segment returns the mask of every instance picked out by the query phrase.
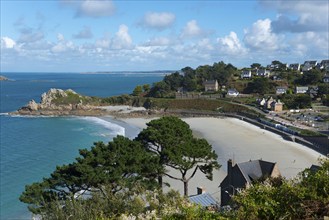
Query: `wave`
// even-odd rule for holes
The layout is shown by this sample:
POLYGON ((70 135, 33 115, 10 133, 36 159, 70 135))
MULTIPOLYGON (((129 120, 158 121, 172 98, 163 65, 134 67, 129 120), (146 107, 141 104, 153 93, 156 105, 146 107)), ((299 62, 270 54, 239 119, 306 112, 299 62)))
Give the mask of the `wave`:
POLYGON ((100 118, 94 117, 83 117, 82 119, 86 120, 93 123, 100 125, 110 130, 110 134, 113 135, 120 135, 125 136, 125 128, 121 126, 111 122, 105 120, 100 118))

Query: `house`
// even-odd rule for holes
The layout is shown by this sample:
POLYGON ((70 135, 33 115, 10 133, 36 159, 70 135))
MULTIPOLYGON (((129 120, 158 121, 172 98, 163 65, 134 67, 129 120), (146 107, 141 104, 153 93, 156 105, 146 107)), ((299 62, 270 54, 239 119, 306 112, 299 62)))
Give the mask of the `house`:
POLYGON ((188 198, 190 202, 201 206, 201 207, 209 209, 212 208, 216 209, 219 207, 219 203, 210 195, 212 194, 207 193, 202 187, 198 187, 197 190, 197 195, 189 196, 189 198, 188 198))
POLYGON ((203 84, 205 88, 206 93, 208 91, 218 91, 218 84, 217 80, 206 80, 203 84))
POLYGON ((329 75, 325 75, 323 78, 323 82, 325 83, 329 83, 329 75))
POLYGON ((268 77, 269 77, 271 72, 270 71, 270 70, 263 69, 259 69, 258 71, 257 69, 257 76, 268 77))
POLYGON ((265 98, 261 98, 263 99, 259 99, 258 102, 260 106, 264 106, 266 102, 265 98))
POLYGON ((312 69, 317 66, 317 61, 305 61, 303 66, 302 71, 308 71, 312 69))
POLYGON ((318 87, 316 86, 310 86, 308 90, 308 93, 312 99, 317 97, 318 91, 318 87))
POLYGON ((250 79, 252 76, 251 70, 243 70, 241 73, 241 79, 250 79))
POLYGON ((267 109, 271 109, 271 103, 275 101, 271 96, 270 99, 269 97, 265 103, 264 108, 267 109))
POLYGON ((327 71, 329 71, 329 60, 322 60, 318 65, 318 67, 320 70, 325 69, 327 71))
POLYGON ((260 160, 251 160, 247 162, 239 163, 235 164, 230 158, 227 163, 227 175, 221 183, 220 185, 221 191, 221 206, 228 205, 230 200, 232 196, 239 192, 240 189, 246 188, 250 186, 255 181, 259 180, 263 178, 272 177, 278 177, 281 175, 276 163, 260 160))
POLYGON ((276 94, 278 95, 286 93, 287 89, 288 88, 284 86, 282 87, 276 87, 276 94))
POLYGON ((300 69, 300 64, 298 63, 293 63, 295 64, 290 64, 289 67, 289 69, 297 71, 301 70, 300 69))
POLYGON ((271 106, 271 111, 277 112, 281 112, 283 109, 283 104, 279 99, 278 101, 274 101, 270 104, 271 106))
POLYGON ((298 94, 303 94, 307 93, 308 89, 308 87, 304 87, 306 86, 302 87, 296 87, 295 93, 298 94))
POLYGON ((227 93, 227 96, 236 97, 240 94, 239 93, 236 89, 232 88, 234 89, 229 89, 227 93))

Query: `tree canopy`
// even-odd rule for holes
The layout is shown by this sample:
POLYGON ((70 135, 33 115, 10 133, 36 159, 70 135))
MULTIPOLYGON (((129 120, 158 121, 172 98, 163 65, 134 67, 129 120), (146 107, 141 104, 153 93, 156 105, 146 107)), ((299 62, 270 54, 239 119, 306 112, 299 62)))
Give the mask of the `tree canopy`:
POLYGON ((174 179, 182 181, 184 184, 184 194, 188 196, 188 183, 190 179, 194 177, 195 173, 199 170, 205 174, 207 178, 212 179, 212 173, 213 169, 217 169, 220 167, 217 161, 217 154, 212 149, 206 140, 194 138, 192 132, 187 123, 176 117, 168 116, 153 120, 147 124, 147 128, 141 131, 136 140, 141 141, 149 153, 150 151, 154 156, 159 158, 159 162, 163 169, 158 170, 158 179, 160 186, 164 183, 162 179, 164 175, 174 179), (181 173, 181 177, 175 177, 166 171, 166 166, 173 168, 181 173), (188 176, 188 170, 193 170, 193 172, 188 176))

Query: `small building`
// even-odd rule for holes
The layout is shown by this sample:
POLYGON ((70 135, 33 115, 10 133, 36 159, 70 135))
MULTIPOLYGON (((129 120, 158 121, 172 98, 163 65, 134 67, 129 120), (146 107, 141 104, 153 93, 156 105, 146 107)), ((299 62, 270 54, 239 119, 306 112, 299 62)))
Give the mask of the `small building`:
POLYGON ((322 60, 318 65, 318 67, 320 70, 325 69, 325 70, 329 71, 329 60, 322 60))
POLYGON ((308 89, 309 88, 305 86, 303 87, 296 87, 295 92, 297 94, 303 94, 307 93, 308 89))
POLYGON ((251 160, 247 162, 239 163, 235 164, 230 158, 227 163, 227 175, 221 183, 219 187, 221 188, 221 206, 228 205, 231 197, 238 193, 240 189, 246 188, 253 184, 254 182, 263 178, 272 177, 277 177, 281 176, 280 172, 276 163, 260 160, 251 160))
POLYGON ((273 101, 271 104, 271 111, 277 112, 281 112, 283 109, 283 103, 279 100, 277 101, 273 101))
POLYGON ((243 70, 241 73, 241 79, 250 79, 252 76, 251 70, 243 70))
POLYGON ((203 84, 205 88, 205 90, 206 92, 211 91, 218 91, 218 84, 217 80, 206 80, 203 84))
POLYGON ((219 203, 210 195, 212 194, 207 193, 202 187, 198 187, 197 190, 197 195, 193 195, 188 198, 190 202, 201 206, 201 207, 209 209, 216 209, 216 211, 219 207, 219 203))
POLYGON ((264 106, 265 109, 271 109, 271 106, 272 102, 276 101, 272 98, 274 97, 269 97, 266 101, 265 105, 264 106))
POLYGON ((298 63, 293 63, 295 64, 290 64, 289 67, 289 69, 297 71, 301 70, 300 69, 300 64, 298 63))
POLYGON ((323 78, 323 82, 325 83, 329 83, 329 75, 325 75, 323 78))
POLYGON ((276 87, 276 94, 278 95, 285 94, 287 91, 287 87, 283 86, 281 87, 276 87))
POLYGON ((303 66, 302 71, 308 71, 316 67, 317 65, 317 61, 305 61, 303 66))
POLYGON ((264 98, 260 99, 259 98, 258 102, 260 106, 264 107, 265 103, 266 103, 266 99, 264 98))
POLYGON ((268 77, 270 77, 271 72, 269 71, 271 70, 264 69, 260 69, 258 70, 257 71, 257 76, 268 77))
POLYGON ((229 89, 227 93, 227 96, 236 97, 240 94, 239 93, 234 87, 233 89, 229 89))

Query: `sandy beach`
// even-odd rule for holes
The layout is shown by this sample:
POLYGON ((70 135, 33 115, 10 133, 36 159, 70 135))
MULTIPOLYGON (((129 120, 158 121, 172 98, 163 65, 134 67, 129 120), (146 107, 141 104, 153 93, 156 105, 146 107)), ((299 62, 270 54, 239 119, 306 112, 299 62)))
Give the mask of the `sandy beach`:
MULTIPOLYGON (((196 187, 202 186, 217 199, 219 198, 219 185, 226 175, 227 167, 227 159, 233 159, 237 163, 244 162, 250 160, 262 159, 264 160, 278 163, 279 168, 282 175, 287 178, 293 178, 301 171, 309 167, 313 164, 318 164, 318 160, 322 155, 302 145, 284 140, 281 136, 260 128, 241 120, 233 118, 210 118, 203 117, 201 118, 183 118, 183 120, 189 124, 191 129, 204 138, 210 143, 218 155, 218 161, 222 166, 220 169, 215 171, 213 181, 210 181, 203 176, 202 173, 198 173, 189 183, 189 195, 196 194, 196 187)), ((121 119, 127 123, 142 129, 146 127, 146 123, 153 119, 133 118, 121 119)), ((183 183, 175 180, 166 179, 173 188, 183 192, 183 183)))

